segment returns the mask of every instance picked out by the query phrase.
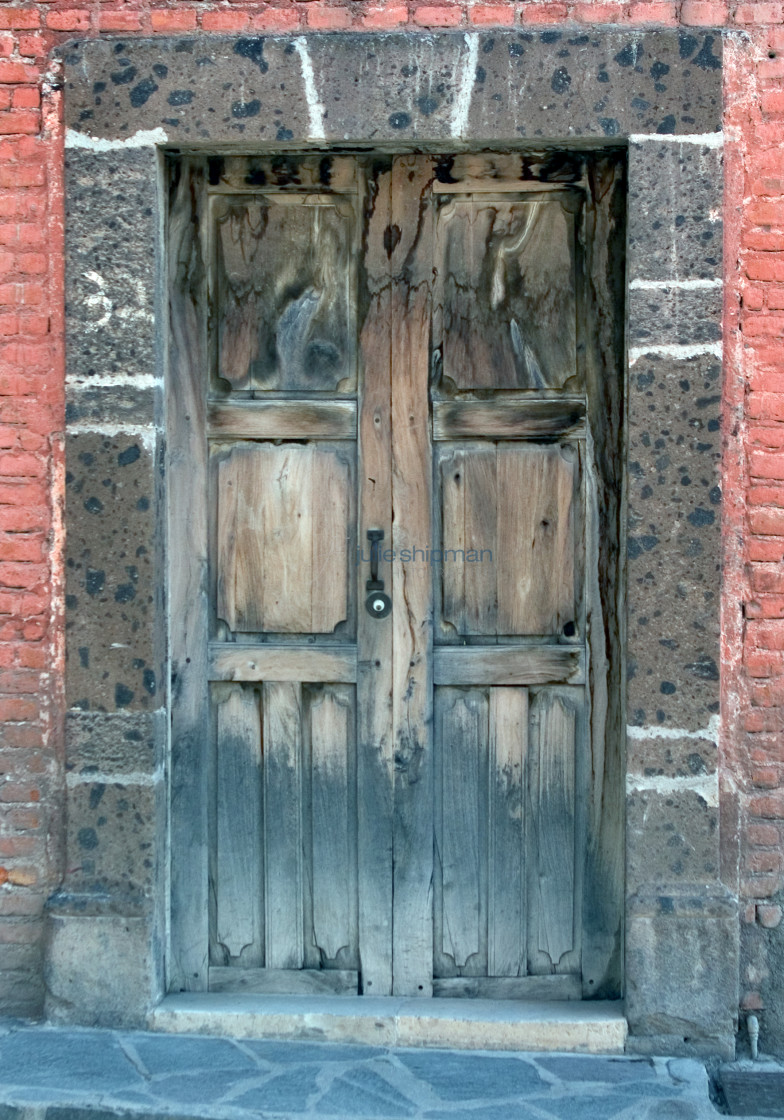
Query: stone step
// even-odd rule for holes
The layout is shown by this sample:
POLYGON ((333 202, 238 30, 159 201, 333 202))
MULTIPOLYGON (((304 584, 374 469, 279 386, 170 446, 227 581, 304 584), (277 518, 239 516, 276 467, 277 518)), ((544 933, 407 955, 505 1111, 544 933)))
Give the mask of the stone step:
POLYGON ((319 1040, 393 1047, 442 1047, 470 1050, 558 1051, 572 1053, 617 1054, 624 1052, 627 1028, 622 1002, 585 1001, 529 1002, 511 1000, 382 998, 349 996, 265 996, 244 994, 184 993, 167 996, 152 1013, 149 1026, 154 1030, 181 1034, 192 1033, 247 1039, 319 1040))

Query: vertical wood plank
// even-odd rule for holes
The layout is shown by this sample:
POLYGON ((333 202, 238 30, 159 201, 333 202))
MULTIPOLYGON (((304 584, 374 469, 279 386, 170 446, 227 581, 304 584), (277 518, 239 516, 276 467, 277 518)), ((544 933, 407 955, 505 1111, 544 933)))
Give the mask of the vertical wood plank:
POLYGON ((493 688, 489 690, 488 869, 488 976, 525 976, 526 967, 525 914, 524 910, 525 888, 524 861, 525 857, 524 798, 528 736, 528 693, 524 688, 493 688))
MULTIPOLYGON (((394 748, 392 732, 392 619, 373 619, 364 608, 369 562, 356 564, 358 669, 357 688, 358 722, 357 734, 358 824, 359 941, 362 991, 366 994, 383 996, 392 994, 393 828, 394 748)), ((383 529, 389 539, 392 521, 391 488, 391 298, 388 255, 385 246, 391 219, 390 206, 391 171, 389 161, 378 159, 366 170, 364 201, 365 291, 361 293, 364 310, 360 339, 360 356, 363 379, 359 418, 359 509, 357 546, 367 554, 367 529, 383 529)), ((394 574, 390 565, 378 564, 389 594, 393 596, 394 574)))
POLYGON ((171 200, 168 227, 169 294, 170 304, 169 373, 167 390, 169 455, 168 468, 171 654, 170 863, 170 950, 167 961, 168 990, 203 990, 207 988, 208 944, 208 760, 210 727, 207 676, 208 628, 208 571, 206 407, 205 402, 206 339, 204 250, 198 235, 205 227, 205 195, 202 162, 184 160, 169 165, 171 200))
POLYGON ((348 584, 350 537, 350 519, 354 508, 350 498, 351 470, 346 456, 342 452, 317 447, 314 451, 312 482, 312 507, 313 517, 311 573, 312 581, 311 629, 313 633, 330 633, 348 616, 348 584))
POLYGON ((301 685, 294 683, 270 682, 263 685, 264 820, 265 876, 265 963, 268 968, 303 968, 303 921, 302 768, 302 706, 301 685))
POLYGON ((402 564, 401 551, 421 546, 431 537, 431 457, 428 388, 432 269, 432 212, 426 197, 434 174, 432 158, 403 156, 393 162, 392 224, 401 234, 389 260, 393 276, 391 307, 392 341, 392 445, 393 545, 395 552, 392 619, 394 640, 393 719, 395 774, 393 985, 394 994, 430 996, 432 991, 433 760, 432 755, 432 581, 429 565, 421 562, 402 564))
POLYGON ((573 704, 553 690, 545 690, 536 695, 531 714, 531 746, 529 788, 535 865, 534 896, 528 898, 532 913, 533 950, 547 954, 553 967, 557 967, 563 956, 574 948, 575 886, 575 778, 576 714, 573 704))
POLYGON ((498 591, 498 633, 514 635, 546 635, 559 633, 564 623, 574 619, 574 528, 573 505, 576 462, 571 449, 554 446, 524 446, 517 444, 498 444, 498 491, 500 496, 498 526, 498 557, 495 567, 498 591))
POLYGON ((243 967, 260 967, 263 963, 263 933, 262 928, 263 896, 262 803, 260 698, 257 690, 250 686, 231 686, 217 701, 216 792, 217 796, 216 911, 216 938, 233 958, 242 958, 243 967))
POLYGON ((494 445, 469 444, 455 449, 444 456, 441 463, 441 509, 443 561, 441 565, 443 586, 442 601, 442 618, 461 636, 485 635, 496 636, 497 629, 496 545, 499 495, 496 474, 496 451, 494 445))
POLYGON ((261 580, 257 582, 262 599, 263 629, 269 632, 312 633, 313 540, 313 489, 314 449, 310 446, 283 445, 279 447, 265 446, 263 455, 264 503, 254 513, 258 524, 259 512, 262 527, 263 553, 261 580))
MULTIPOLYGON (((441 549, 465 550, 465 455, 462 448, 458 447, 441 452, 439 465, 440 483, 439 493, 441 508, 441 549)), ((465 634, 465 562, 457 561, 438 565, 441 588, 441 618, 444 625, 452 627, 456 635, 465 634)))
POLYGON ((488 707, 486 694, 479 690, 438 689, 436 693, 438 711, 440 778, 440 834, 437 838, 441 862, 442 950, 452 958, 457 969, 463 969, 472 957, 478 954, 484 940, 483 920, 485 908, 483 902, 486 852, 482 850, 480 808, 484 809, 485 774, 487 769, 488 707))
POLYGON ((465 578, 464 633, 471 635, 494 635, 498 633, 498 607, 497 566, 499 562, 497 543, 497 523, 506 518, 507 514, 501 503, 506 504, 511 499, 499 487, 497 477, 496 448, 492 446, 473 445, 465 457, 465 526, 466 548, 478 553, 489 552, 490 556, 476 560, 468 559, 464 562, 465 578))
POLYGON ((355 776, 353 761, 355 732, 352 690, 338 686, 325 686, 319 695, 314 696, 310 706, 311 778, 311 870, 314 941, 327 960, 334 960, 341 950, 347 950, 352 957, 356 942, 356 873, 355 792, 352 786, 355 776))

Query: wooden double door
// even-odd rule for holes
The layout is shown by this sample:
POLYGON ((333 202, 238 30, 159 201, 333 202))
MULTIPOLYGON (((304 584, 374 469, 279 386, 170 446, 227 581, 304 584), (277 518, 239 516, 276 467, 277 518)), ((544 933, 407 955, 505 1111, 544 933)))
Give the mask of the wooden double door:
POLYGON ((172 656, 171 988, 253 992, 317 992, 559 999, 619 995, 623 874, 620 560, 623 273, 623 163, 620 155, 541 152, 357 157, 331 154, 172 159, 169 166, 170 380, 168 393, 172 656))

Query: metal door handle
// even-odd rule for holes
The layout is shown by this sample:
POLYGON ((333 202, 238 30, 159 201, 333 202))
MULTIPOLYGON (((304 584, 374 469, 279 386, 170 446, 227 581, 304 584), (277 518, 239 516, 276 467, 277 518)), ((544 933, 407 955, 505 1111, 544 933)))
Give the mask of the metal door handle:
POLYGON ((384 593, 384 581, 378 578, 378 554, 380 542, 384 539, 384 531, 379 529, 371 529, 366 531, 370 545, 370 577, 366 582, 366 590, 371 593, 366 600, 366 609, 371 616, 381 619, 388 616, 391 611, 392 604, 388 595, 384 593))

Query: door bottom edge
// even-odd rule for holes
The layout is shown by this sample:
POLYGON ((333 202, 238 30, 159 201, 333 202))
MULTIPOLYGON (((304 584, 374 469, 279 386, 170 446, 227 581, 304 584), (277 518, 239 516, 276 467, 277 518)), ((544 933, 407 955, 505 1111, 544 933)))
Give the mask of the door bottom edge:
POLYGON ((169 994, 149 1015, 148 1025, 152 1030, 168 1033, 199 1034, 238 1038, 343 1043, 389 1047, 429 1047, 450 1049, 617 1054, 624 1052, 628 1030, 623 1001, 557 1001, 543 1002, 508 1000, 423 999, 398 997, 302 996, 278 996, 207 992, 169 994))

